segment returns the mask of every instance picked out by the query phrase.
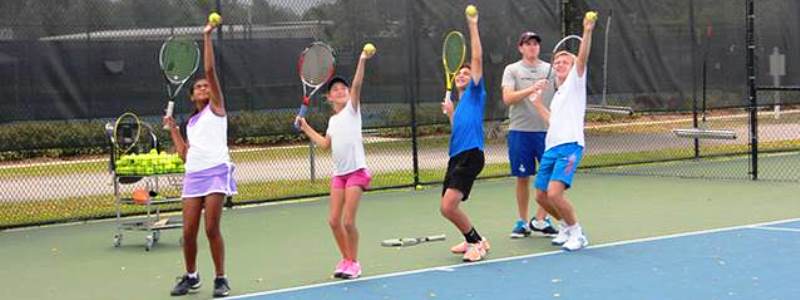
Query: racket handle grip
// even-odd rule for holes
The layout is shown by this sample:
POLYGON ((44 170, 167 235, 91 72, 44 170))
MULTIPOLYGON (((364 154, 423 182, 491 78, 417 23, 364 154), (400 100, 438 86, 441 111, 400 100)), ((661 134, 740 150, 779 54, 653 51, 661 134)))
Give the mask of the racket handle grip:
MULTIPOLYGON (((451 91, 449 90, 446 91, 445 100, 443 100, 447 103, 451 102, 451 91)), ((448 113, 444 110, 442 110, 442 113, 446 115, 448 113)))
MULTIPOLYGON (((305 105, 301 105, 300 109, 297 116, 303 118, 301 117, 305 117, 308 111, 308 106, 304 104, 305 105)), ((295 121, 294 124, 295 129, 299 131, 301 130, 299 122, 295 121)))
MULTIPOLYGON (((168 104, 166 109, 165 110, 165 117, 171 116, 173 115, 174 105, 174 101, 168 101, 168 104)), ((170 129, 168 125, 164 124, 163 127, 163 129, 170 129)))

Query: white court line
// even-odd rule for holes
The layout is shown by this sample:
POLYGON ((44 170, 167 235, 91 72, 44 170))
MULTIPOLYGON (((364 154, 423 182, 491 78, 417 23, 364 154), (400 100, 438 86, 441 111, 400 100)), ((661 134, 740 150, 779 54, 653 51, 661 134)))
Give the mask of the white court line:
MULTIPOLYGON (((328 282, 303 286, 294 287, 229 297, 225 299, 244 299, 248 298, 317 288, 331 286, 348 284, 353 282, 362 281, 368 281, 414 274, 433 271, 455 271, 459 268, 485 264, 495 263, 560 254, 566 252, 559 250, 546 252, 488 260, 472 263, 468 263, 446 266, 440 266, 422 269, 407 271, 364 277, 353 280, 328 282)), ((682 233, 651 237, 609 243, 592 246, 580 251, 586 251, 592 249, 598 249, 652 241, 714 233, 743 229, 756 228, 775 228, 766 226, 784 223, 800 221, 800 217, 781 220, 743 225, 691 232, 682 233)))
POLYGON ((760 227, 753 227, 752 229, 764 230, 771 231, 776 231, 791 232, 795 232, 800 233, 800 228, 792 228, 778 227, 774 227, 762 226, 760 227))

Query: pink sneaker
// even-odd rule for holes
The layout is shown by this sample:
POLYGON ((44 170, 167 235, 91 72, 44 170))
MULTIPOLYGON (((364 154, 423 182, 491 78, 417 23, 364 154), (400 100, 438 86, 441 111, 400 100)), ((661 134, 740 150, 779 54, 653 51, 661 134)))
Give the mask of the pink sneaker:
MULTIPOLYGON (((450 249, 452 253, 457 254, 462 254, 466 253, 469 247, 468 248, 468 243, 464 242, 461 242, 450 249)), ((480 243, 484 250, 487 252, 490 250, 490 246, 488 240, 484 238, 480 243)))
POLYGON ((342 259, 337 263, 333 276, 336 278, 342 278, 342 275, 350 263, 350 261, 343 259, 342 259))
POLYGON ((355 279, 361 276, 362 270, 359 262, 355 261, 350 261, 347 265, 342 274, 341 278, 346 279, 355 279))

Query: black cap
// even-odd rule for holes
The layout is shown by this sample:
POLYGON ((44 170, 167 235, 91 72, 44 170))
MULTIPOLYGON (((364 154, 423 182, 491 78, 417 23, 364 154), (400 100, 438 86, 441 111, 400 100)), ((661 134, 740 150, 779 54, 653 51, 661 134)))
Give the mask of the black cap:
POLYGON ((532 39, 536 39, 537 43, 541 43, 541 37, 537 34, 536 33, 531 31, 528 31, 521 34, 518 40, 518 45, 522 45, 524 43, 532 39))
POLYGON ((330 92, 331 89, 335 83, 341 83, 348 87, 349 88, 350 87, 349 83, 346 79, 342 77, 337 75, 330 79, 326 86, 327 92, 330 92))

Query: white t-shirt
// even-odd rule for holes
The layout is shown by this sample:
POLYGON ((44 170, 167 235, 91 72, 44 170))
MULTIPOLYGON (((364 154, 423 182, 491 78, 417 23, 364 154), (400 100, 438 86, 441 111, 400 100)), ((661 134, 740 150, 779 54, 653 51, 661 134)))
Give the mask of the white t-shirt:
POLYGON ((185 167, 186 173, 191 173, 207 169, 225 163, 230 163, 230 158, 227 143, 227 120, 226 116, 219 116, 214 113, 211 108, 211 104, 207 104, 203 110, 191 118, 188 123, 186 132, 189 146, 187 151, 185 167))
POLYGON ((567 76, 564 82, 555 94, 550 105, 550 112, 549 127, 546 138, 546 150, 562 144, 575 143, 585 147, 584 132, 584 122, 587 98, 586 91, 586 81, 587 71, 584 72, 583 77, 579 77, 577 71, 577 66, 574 65, 567 76))
POLYGON ((330 117, 327 130, 326 135, 331 137, 331 143, 334 166, 333 176, 338 176, 347 174, 362 168, 367 168, 363 144, 362 129, 362 123, 360 109, 355 109, 352 105, 351 100, 348 100, 343 109, 336 114, 330 117))

